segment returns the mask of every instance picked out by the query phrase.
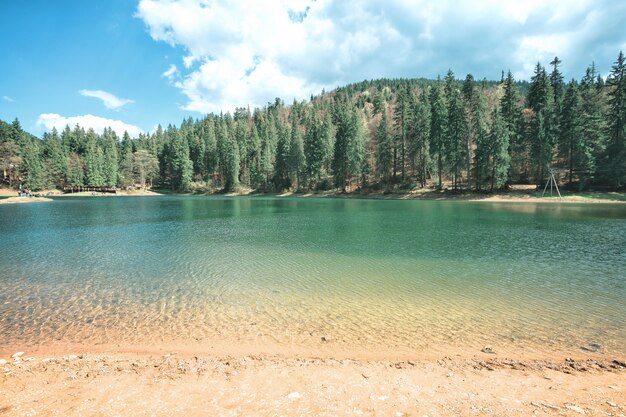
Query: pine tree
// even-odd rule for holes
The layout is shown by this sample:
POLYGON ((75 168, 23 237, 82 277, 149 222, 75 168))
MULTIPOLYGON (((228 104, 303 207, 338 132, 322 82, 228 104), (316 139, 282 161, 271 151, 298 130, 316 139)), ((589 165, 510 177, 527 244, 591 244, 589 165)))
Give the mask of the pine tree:
POLYGON ((581 97, 582 115, 581 125, 585 142, 591 147, 591 152, 593 159, 589 164, 589 171, 578 174, 582 181, 596 180, 605 177, 608 172, 608 164, 605 157, 606 153, 607 124, 604 116, 606 112, 606 101, 602 86, 598 84, 598 81, 594 62, 586 70, 585 75, 581 81, 580 93, 581 97))
POLYGON ((550 75, 550 84, 552 88, 553 97, 553 101, 557 115, 560 115, 561 103, 562 103, 564 88, 564 82, 563 77, 559 70, 559 65, 563 62, 556 56, 549 64, 553 66, 553 70, 550 75))
POLYGON ((67 158, 66 180, 65 183, 73 187, 78 187, 84 185, 84 174, 83 161, 77 153, 73 152, 67 158))
POLYGON ((277 144, 275 168, 274 181, 275 188, 280 191, 289 187, 291 183, 289 158, 290 156, 290 132, 286 126, 279 122, 278 125, 277 132, 278 139, 277 144))
POLYGON ((393 152, 393 175, 395 179, 399 165, 403 182, 405 178, 406 152, 406 147, 409 118, 409 101, 408 92, 402 87, 397 94, 396 103, 394 111, 394 128, 395 132, 393 152))
POLYGON ((117 146, 117 137, 114 131, 110 128, 105 128, 102 135, 103 149, 103 167, 102 171, 103 177, 103 184, 108 187, 113 187, 117 186, 119 175, 118 149, 117 146))
POLYGON ((489 134, 489 139, 491 151, 490 160, 491 158, 491 192, 496 188, 501 188, 507 182, 510 161, 509 150, 509 133, 501 116, 497 110, 492 117, 492 121, 491 130, 489 134))
POLYGON ((86 136, 87 141, 85 151, 85 181, 87 186, 102 186, 104 183, 104 178, 102 173, 103 163, 103 155, 101 150, 97 144, 97 138, 93 129, 89 129, 86 136))
POLYGON ((586 142, 581 124, 583 120, 582 113, 582 104, 580 94, 575 80, 572 80, 567 87, 563 103, 563 107, 560 124, 561 128, 559 142, 559 154, 566 162, 566 167, 568 171, 568 182, 572 184, 574 170, 586 172, 592 171, 594 167, 593 162, 592 148, 586 142))
POLYGON ((445 100, 442 93, 440 83, 436 83, 431 90, 430 98, 431 118, 430 141, 430 149, 432 158, 436 161, 437 172, 438 176, 438 189, 443 189, 443 178, 444 158, 446 150, 446 136, 447 118, 448 118, 445 100))
POLYGON ((50 133, 45 133, 44 136, 43 150, 45 178, 46 186, 50 187, 63 185, 66 174, 66 156, 56 128, 53 128, 50 133))
POLYGON ((365 131, 364 121, 362 113, 357 109, 353 107, 351 112, 350 127, 351 132, 348 144, 348 152, 349 174, 357 177, 357 181, 359 181, 363 184, 367 183, 367 178, 370 172, 370 168, 367 162, 365 143, 365 139, 364 135, 365 131))
POLYGON ((461 170, 466 162, 467 142, 468 131, 467 122, 467 117, 462 97, 458 88, 452 87, 449 91, 448 103, 447 122, 446 153, 446 159, 451 170, 453 181, 453 188, 457 190, 461 170))
POLYGON ((158 159, 147 150, 143 149, 139 149, 138 151, 132 154, 133 164, 133 182, 141 185, 142 189, 146 189, 147 183, 151 183, 158 174, 159 170, 158 159))
MULTIPOLYGON (((125 131, 122 137, 122 140, 118 147, 118 181, 121 185, 128 186, 133 186, 133 173, 132 154, 134 151, 134 144, 127 131, 125 131)), ((173 143, 172 136, 168 139, 173 143)))
POLYGON ((253 123, 250 135, 248 147, 251 161, 250 172, 250 179, 252 188, 261 189, 264 184, 264 177, 261 165, 262 159, 262 148, 261 150, 262 143, 255 123, 253 123))
POLYGON ((613 66, 607 81, 609 89, 609 111, 607 116, 608 122, 608 144, 607 148, 608 162, 608 167, 610 171, 610 176, 615 186, 620 187, 626 179, 626 60, 621 50, 617 59, 613 66))
POLYGON ((478 95, 475 81, 472 74, 467 74, 462 88, 463 98, 466 107, 467 123, 466 121, 467 131, 465 145, 465 160, 466 176, 468 188, 470 188, 472 151, 472 147, 475 145, 477 124, 476 120, 477 118, 478 95))
POLYGON ((500 114, 510 135, 510 143, 509 152, 511 163, 511 167, 509 177, 519 179, 526 180, 529 175, 528 170, 528 152, 529 146, 524 140, 523 128, 524 124, 520 102, 520 95, 511 71, 509 70, 503 84, 503 94, 500 100, 500 114))
POLYGON ((334 149, 332 166, 335 179, 335 185, 341 188, 342 192, 347 192, 347 187, 353 175, 362 175, 365 167, 364 160, 363 134, 362 121, 356 109, 353 105, 347 98, 343 97, 335 104, 334 115, 336 130, 336 137, 334 149))
POLYGON ((240 109, 240 114, 235 118, 234 138, 237 145, 237 149, 239 150, 239 161, 240 165, 239 174, 239 181, 245 185, 249 185, 250 181, 250 158, 247 152, 248 146, 248 138, 249 134, 248 129, 248 111, 240 109))
POLYGON ((240 155, 238 145, 235 139, 233 129, 231 125, 232 120, 228 114, 220 121, 220 128, 218 132, 218 146, 220 149, 220 163, 222 167, 223 177, 224 191, 228 192, 236 190, 239 186, 240 155))
POLYGON ((42 189, 44 185, 42 160, 39 146, 35 141, 28 138, 23 133, 23 137, 20 141, 21 153, 23 155, 23 159, 20 171, 23 178, 22 184, 27 189, 34 191, 38 191, 42 189))
POLYGON ((383 111, 377 131, 377 138, 378 142, 377 149, 377 168, 378 174, 382 182, 388 187, 390 180, 390 176, 392 165, 392 158, 393 158, 391 142, 389 132, 387 116, 386 111, 383 111))
POLYGON ((534 111, 534 118, 531 124, 531 150, 536 166, 536 178, 539 186, 541 185, 552 161, 555 142, 554 138, 555 134, 555 115, 553 105, 553 96, 548 77, 544 68, 538 63, 531 81, 528 97, 528 101, 529 107, 534 111))
POLYGON ((301 180, 306 171, 306 164, 304 152, 304 147, 301 133, 298 126, 294 123, 291 128, 290 147, 289 145, 290 155, 289 159, 290 171, 295 177, 296 181, 296 189, 300 189, 301 184, 301 180))
POLYGON ((175 127, 169 128, 167 133, 171 141, 171 156, 170 154, 171 173, 172 177, 171 182, 172 189, 181 192, 185 192, 191 189, 193 169, 193 164, 189 156, 189 146, 185 136, 180 133, 175 127))
POLYGON ((417 176, 421 186, 425 188, 430 163, 429 148, 429 141, 431 125, 431 110, 428 95, 426 90, 422 90, 419 100, 413 101, 412 108, 412 114, 409 131, 409 157, 413 167, 414 172, 417 176))

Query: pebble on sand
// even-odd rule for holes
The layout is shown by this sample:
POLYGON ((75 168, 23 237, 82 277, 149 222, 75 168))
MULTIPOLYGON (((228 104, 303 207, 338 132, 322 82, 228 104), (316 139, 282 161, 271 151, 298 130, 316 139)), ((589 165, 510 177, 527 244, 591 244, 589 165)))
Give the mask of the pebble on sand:
POLYGON ((0 365, 4 365, 8 363, 8 361, 4 359, 0 359, 0 365))
POLYGON ((566 405, 566 408, 580 414, 586 414, 585 410, 582 408, 578 406, 574 405, 566 405))
POLYGON ((286 396, 290 399, 299 399, 303 396, 298 392, 292 392, 286 396))
POLYGON ((16 359, 22 356, 26 352, 18 352, 14 353, 11 357, 14 359, 16 359))
POLYGON ((486 345, 480 350, 484 353, 494 354, 495 352, 491 346, 490 345, 486 345))

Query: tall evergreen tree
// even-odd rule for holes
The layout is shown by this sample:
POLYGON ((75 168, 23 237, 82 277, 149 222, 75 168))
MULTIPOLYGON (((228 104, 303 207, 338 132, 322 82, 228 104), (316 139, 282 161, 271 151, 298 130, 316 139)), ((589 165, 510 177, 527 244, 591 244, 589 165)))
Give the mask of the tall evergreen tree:
POLYGON ((378 174, 381 180, 387 187, 389 186, 393 155, 392 152, 392 146, 390 138, 387 116, 386 111, 383 111, 377 131, 377 168, 378 174))
POLYGON ((274 180, 274 185, 278 191, 288 188, 291 183, 289 158, 290 160, 290 146, 291 142, 290 137, 290 132, 286 125, 279 122, 277 124, 278 139, 277 144, 274 180))
POLYGON ((445 149, 446 159, 450 168, 453 181, 453 188, 457 190, 461 171, 466 162, 467 142, 466 144, 468 134, 467 119, 465 108, 461 94, 458 88, 454 86, 449 89, 448 104, 446 138, 446 145, 445 149))
POLYGON ((66 181, 66 185, 67 184, 73 187, 84 186, 84 172, 83 161, 77 153, 73 152, 67 157, 66 181))
POLYGON ((102 186, 104 183, 104 179, 102 171, 104 161, 102 151, 99 146, 98 147, 96 133, 90 128, 86 135, 85 156, 85 181, 87 186, 102 186))
POLYGON ((583 129, 581 123, 583 120, 582 102, 576 81, 572 80, 567 87, 567 89, 564 99, 560 125, 559 151, 560 155, 566 162, 566 166, 568 173, 568 182, 572 184, 574 170, 585 173, 593 171, 594 167, 594 161, 592 152, 592 148, 585 138, 583 129))
POLYGON ((336 131, 336 136, 332 163, 336 186, 340 187, 343 193, 347 191, 347 187, 353 175, 361 175, 364 167, 364 151, 362 133, 363 133, 362 122, 356 108, 345 97, 340 99, 335 108, 334 112, 336 131))
POLYGON ((529 176, 529 170, 528 163, 529 157, 528 152, 529 146, 525 141, 526 135, 524 135, 524 124, 520 94, 510 69, 503 83, 503 94, 500 100, 500 114, 510 135, 509 155, 511 160, 509 177, 523 180, 527 180, 529 176))
POLYGON ((66 156, 56 128, 53 128, 51 132, 44 134, 43 150, 45 178, 46 186, 51 187, 64 184, 66 173, 66 156))
POLYGON ((290 144, 289 149, 290 153, 289 162, 290 170, 296 181, 296 189, 300 189, 302 179, 306 172, 306 162, 304 152, 304 148, 302 136, 299 128, 295 122, 291 127, 290 144))
POLYGON ((436 163, 438 179, 438 187, 441 191, 443 187, 443 179, 444 159, 446 150, 447 118, 448 118, 445 100, 441 90, 440 82, 433 86, 430 95, 431 120, 430 139, 430 147, 431 155, 436 163))
POLYGON ((181 192, 189 191, 191 188, 193 169, 193 164, 189 156, 189 147, 186 136, 182 135, 180 131, 174 127, 170 127, 167 133, 171 142, 171 152, 170 156, 171 172, 171 185, 172 189, 181 192))
POLYGON ((406 152, 406 146, 409 121, 409 92, 404 88, 400 88, 397 95, 393 118, 394 122, 395 137, 395 141, 393 149, 393 176, 396 177, 398 168, 400 169, 403 182, 405 178, 406 152))
POLYGON ((425 187, 430 163, 429 148, 429 141, 431 125, 431 110, 427 90, 422 90, 419 100, 417 99, 413 100, 412 105, 409 133, 409 156, 413 170, 413 174, 416 175, 421 186, 425 187))
POLYGON ((555 141, 555 124, 554 120, 555 116, 553 105, 553 96, 548 77, 544 68, 538 63, 531 81, 528 97, 528 104, 534 113, 534 117, 531 127, 531 150, 535 164, 537 185, 541 185, 550 166, 553 156, 555 141))
POLYGON ((24 134, 20 142, 21 154, 23 155, 23 159, 20 171, 23 178, 22 184, 28 189, 34 191, 38 191, 42 189, 44 185, 42 160, 41 157, 40 149, 37 143, 29 138, 24 134))
POLYGON ((467 131, 465 143, 465 148, 464 152, 465 156, 465 162, 467 186, 470 188, 471 169, 472 149, 476 142, 477 120, 478 95, 475 81, 472 74, 467 74, 462 88, 463 98, 466 108, 467 122, 466 120, 467 131))
POLYGON ((223 136, 223 150, 220 158, 223 166, 224 178, 224 191, 235 191, 239 186, 240 158, 239 148, 233 131, 229 126, 229 118, 222 122, 223 128, 222 132, 223 136))
POLYGON ((613 66, 607 81, 609 89, 609 111, 607 116, 608 122, 608 142, 607 151, 609 172, 615 186, 619 187, 623 185, 626 178, 626 60, 621 50, 613 66))
POLYGON ((108 187, 114 187, 118 184, 119 172, 118 152, 117 141, 117 137, 114 131, 110 128, 105 128, 102 135, 103 149, 103 163, 102 168, 103 180, 103 184, 108 187))
POLYGON ((598 83, 598 79, 594 62, 586 69, 585 76, 581 79, 580 96, 581 94, 582 116, 581 125, 585 142, 590 146, 594 161, 590 163, 589 171, 581 172, 578 173, 582 181, 597 180, 606 176, 610 171, 605 153, 607 133, 605 116, 606 110, 606 98, 603 92, 603 86, 598 83))

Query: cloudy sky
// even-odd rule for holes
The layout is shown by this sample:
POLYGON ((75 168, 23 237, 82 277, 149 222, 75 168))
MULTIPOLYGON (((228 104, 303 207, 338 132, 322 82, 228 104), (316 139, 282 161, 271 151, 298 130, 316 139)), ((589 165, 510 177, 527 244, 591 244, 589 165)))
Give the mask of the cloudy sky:
POLYGON ((499 79, 501 71, 510 69, 518 79, 529 79, 536 61, 547 65, 556 54, 563 61, 562 70, 567 78, 580 78, 593 60, 602 74, 608 73, 620 50, 626 50, 626 2, 610 0, 476 0, 472 1, 376 0, 246 0, 230 1, 208 0, 106 0, 63 1, 33 0, 3 2, 0 18, 0 119, 10 122, 17 116, 25 129, 39 135, 50 128, 78 124, 100 130, 106 126, 133 134, 153 130, 157 124, 179 123, 184 116, 200 117, 208 112, 228 111, 241 106, 261 106, 278 96, 288 102, 363 79, 406 77, 436 77, 451 68, 460 79, 470 72, 475 78, 499 79))

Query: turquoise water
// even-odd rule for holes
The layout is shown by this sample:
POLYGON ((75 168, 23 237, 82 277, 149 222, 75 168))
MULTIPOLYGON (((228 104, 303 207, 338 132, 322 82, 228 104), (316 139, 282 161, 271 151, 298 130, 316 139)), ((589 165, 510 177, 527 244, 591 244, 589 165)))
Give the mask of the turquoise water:
POLYGON ((386 356, 439 354, 452 351, 475 352, 488 343, 497 351, 538 356, 565 353, 587 353, 580 348, 596 343, 602 346, 597 354, 624 354, 626 348, 626 205, 597 205, 287 198, 127 197, 69 197, 46 203, 0 206, 0 230, 3 248, 0 254, 0 347, 82 346, 88 348, 146 348, 181 346, 200 351, 233 347, 253 353, 268 352, 321 355, 356 353, 386 356))

